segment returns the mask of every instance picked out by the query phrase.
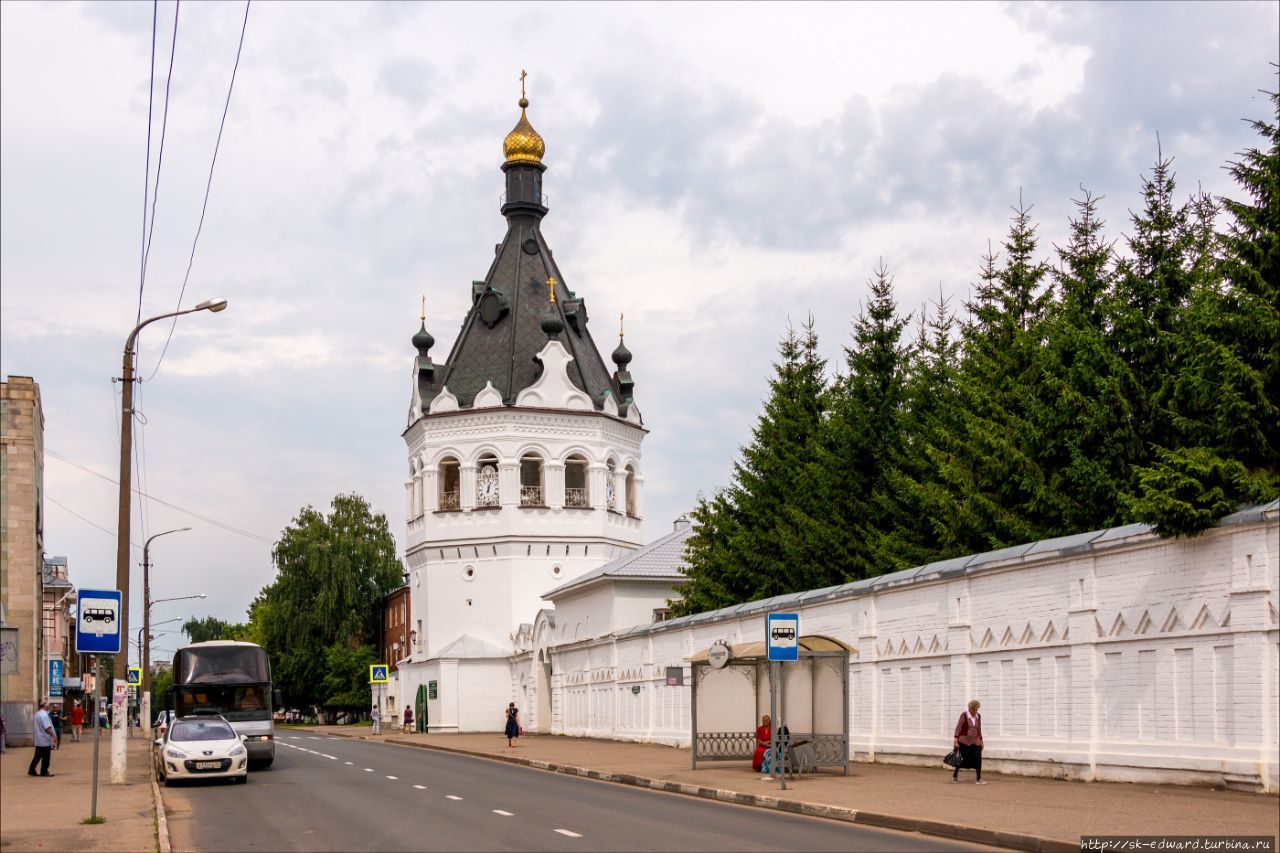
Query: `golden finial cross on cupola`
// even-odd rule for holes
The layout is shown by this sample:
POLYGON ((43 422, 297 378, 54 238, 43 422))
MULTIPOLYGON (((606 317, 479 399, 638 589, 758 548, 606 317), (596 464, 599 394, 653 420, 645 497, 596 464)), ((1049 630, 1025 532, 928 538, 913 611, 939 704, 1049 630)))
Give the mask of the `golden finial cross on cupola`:
POLYGON ((423 294, 421 298, 421 309, 420 318, 424 324, 425 322, 425 294, 423 294))
POLYGON ((541 163, 545 150, 545 142, 528 121, 526 110, 529 104, 526 93, 526 71, 522 70, 520 75, 521 97, 518 103, 521 109, 521 116, 515 128, 505 137, 503 145, 504 157, 508 163, 515 162, 541 163))
POLYGON ((619 318, 619 334, 620 340, 624 338, 624 319, 625 317, 624 313, 620 313, 619 318))
POLYGON ((546 282, 548 288, 549 304, 554 306, 555 302, 555 298, 554 287, 557 282, 554 276, 549 276, 546 282))

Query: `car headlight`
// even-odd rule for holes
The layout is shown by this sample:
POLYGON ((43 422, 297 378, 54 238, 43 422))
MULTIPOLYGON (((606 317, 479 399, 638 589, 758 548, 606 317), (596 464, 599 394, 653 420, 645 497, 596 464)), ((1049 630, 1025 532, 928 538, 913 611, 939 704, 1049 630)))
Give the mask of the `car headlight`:
POLYGON ((177 759, 184 759, 188 756, 184 752, 171 746, 163 750, 166 757, 177 759))
POLYGON ((229 755, 233 757, 237 756, 244 755, 246 751, 244 745, 238 745, 230 750, 229 755))

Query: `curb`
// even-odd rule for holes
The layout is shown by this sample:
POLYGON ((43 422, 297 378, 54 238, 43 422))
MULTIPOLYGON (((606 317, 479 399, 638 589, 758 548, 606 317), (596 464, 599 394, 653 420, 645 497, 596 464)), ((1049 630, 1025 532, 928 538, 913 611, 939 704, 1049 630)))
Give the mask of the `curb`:
POLYGON ((159 786, 156 781, 153 774, 150 781, 153 791, 156 818, 157 842, 160 853, 172 853, 172 844, 167 825, 167 815, 159 786))
MULTIPOLYGON (((1061 840, 936 821, 882 814, 868 811, 719 789, 628 774, 611 773, 568 765, 507 755, 485 753, 445 746, 383 737, 383 743, 489 759, 535 769, 678 794, 864 825, 903 831, 1031 853, 1079 853, 1079 844, 1061 840)), ((329 735, 356 740, 371 740, 371 736, 326 731, 329 735)))

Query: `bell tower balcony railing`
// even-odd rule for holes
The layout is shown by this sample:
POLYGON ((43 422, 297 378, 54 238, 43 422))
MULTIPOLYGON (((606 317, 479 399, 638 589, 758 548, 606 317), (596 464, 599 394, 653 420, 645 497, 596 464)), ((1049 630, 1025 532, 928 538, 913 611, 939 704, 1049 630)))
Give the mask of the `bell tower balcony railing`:
POLYGON ((521 506, 544 506, 541 486, 521 486, 520 499, 521 506))
POLYGON ((590 508, 587 488, 566 488, 564 504, 566 508, 590 508))

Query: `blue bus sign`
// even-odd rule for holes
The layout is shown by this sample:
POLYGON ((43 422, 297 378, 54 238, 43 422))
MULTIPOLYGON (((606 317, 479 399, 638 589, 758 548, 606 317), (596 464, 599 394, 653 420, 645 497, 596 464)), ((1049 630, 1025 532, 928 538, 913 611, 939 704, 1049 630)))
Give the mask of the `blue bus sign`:
POLYGON ((119 654, 121 650, 120 615, 121 609, 121 593, 117 590, 100 590, 80 589, 77 594, 78 616, 76 627, 76 652, 81 653, 106 654, 119 654))
POLYGON ((800 628, 799 623, 799 615, 795 613, 775 614, 767 615, 766 628, 766 639, 768 651, 768 661, 798 661, 800 628))

